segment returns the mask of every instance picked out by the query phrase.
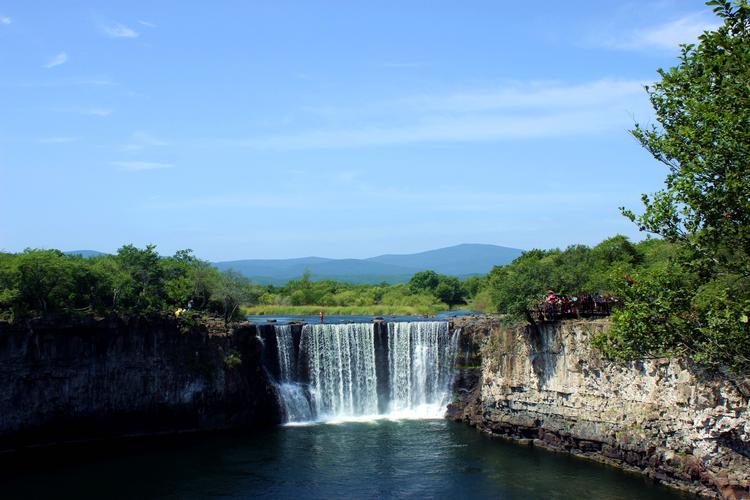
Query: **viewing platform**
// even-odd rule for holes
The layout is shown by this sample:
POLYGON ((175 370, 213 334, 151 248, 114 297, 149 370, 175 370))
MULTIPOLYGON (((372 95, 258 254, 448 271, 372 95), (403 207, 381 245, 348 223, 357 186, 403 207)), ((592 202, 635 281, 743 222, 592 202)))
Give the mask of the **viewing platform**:
POLYGON ((614 297, 584 294, 568 296, 552 294, 547 296, 545 302, 536 305, 530 310, 530 314, 534 321, 541 322, 557 321, 564 319, 589 318, 607 317, 615 310, 622 305, 621 301, 614 297))

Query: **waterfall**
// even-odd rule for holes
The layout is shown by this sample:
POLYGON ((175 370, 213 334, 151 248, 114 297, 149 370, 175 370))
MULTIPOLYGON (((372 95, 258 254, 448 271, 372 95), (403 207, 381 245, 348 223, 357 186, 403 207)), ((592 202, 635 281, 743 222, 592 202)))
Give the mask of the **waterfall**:
POLYGON ((280 401, 285 414, 285 421, 292 422, 308 421, 312 419, 312 413, 304 387, 296 381, 295 372, 296 363, 292 331, 290 325, 279 325, 274 328, 275 332, 280 374, 280 379, 276 385, 280 401))
POLYGON ((302 349, 307 354, 312 405, 317 415, 322 418, 342 418, 378 414, 378 401, 376 383, 374 340, 373 324, 353 323, 351 324, 335 324, 305 325, 302 332, 302 349))
POLYGON ((426 417, 441 417, 448 402, 450 387, 453 377, 453 364, 456 346, 456 332, 450 336, 447 322, 398 322, 388 324, 388 343, 390 382, 390 412, 395 415, 426 417))
POLYGON ((299 344, 295 346, 292 326, 279 324, 274 327, 276 341, 279 378, 277 387, 286 422, 299 422, 381 418, 442 418, 449 399, 456 349, 457 331, 451 332, 447 322, 435 321, 414 322, 392 322, 384 324, 361 323, 304 325, 297 332, 299 344))

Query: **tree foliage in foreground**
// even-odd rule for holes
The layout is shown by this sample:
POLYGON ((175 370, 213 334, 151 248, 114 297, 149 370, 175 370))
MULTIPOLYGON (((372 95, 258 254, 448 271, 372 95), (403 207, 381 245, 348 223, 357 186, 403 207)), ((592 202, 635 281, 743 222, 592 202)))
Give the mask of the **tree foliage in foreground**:
POLYGON ((668 70, 659 70, 660 80, 647 90, 659 124, 649 128, 637 125, 632 133, 644 148, 668 169, 664 189, 652 195, 643 195, 644 211, 640 216, 624 209, 625 214, 643 230, 660 235, 678 249, 668 266, 658 272, 642 272, 618 283, 617 291, 625 300, 625 308, 614 316, 612 331, 596 340, 598 344, 608 355, 625 359, 681 353, 707 366, 728 367, 740 372, 750 369, 750 183, 750 6, 743 0, 738 2, 720 1, 707 2, 725 22, 717 30, 702 34, 698 45, 683 45, 679 65, 668 70))

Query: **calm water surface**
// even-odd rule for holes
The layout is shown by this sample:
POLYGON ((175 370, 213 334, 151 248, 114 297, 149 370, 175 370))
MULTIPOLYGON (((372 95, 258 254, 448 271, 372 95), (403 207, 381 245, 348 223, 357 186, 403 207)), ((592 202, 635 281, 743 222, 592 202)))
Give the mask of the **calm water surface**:
POLYGON ((213 435, 189 436, 153 444, 132 444, 105 452, 80 449, 59 454, 56 458, 3 467, 0 476, 3 498, 271 498, 444 498, 501 499, 663 499, 692 498, 654 484, 642 477, 572 457, 508 443, 485 436, 464 425, 440 420, 395 422, 385 420, 363 423, 325 424, 301 427, 283 427, 251 435, 213 435))

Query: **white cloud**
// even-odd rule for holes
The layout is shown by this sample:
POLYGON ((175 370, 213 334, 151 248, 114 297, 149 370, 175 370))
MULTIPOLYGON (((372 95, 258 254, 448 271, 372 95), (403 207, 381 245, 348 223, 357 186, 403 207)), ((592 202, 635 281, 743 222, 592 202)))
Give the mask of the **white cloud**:
POLYGON ((86 108, 78 110, 80 113, 95 116, 104 117, 108 116, 112 114, 112 110, 107 108, 86 108))
POLYGON ((702 12, 685 15, 680 18, 660 24, 639 29, 620 35, 603 39, 603 44, 607 47, 624 50, 643 50, 647 49, 676 50, 681 43, 695 43, 704 31, 716 29, 719 25, 714 17, 702 12))
POLYGON ((49 69, 63 64, 67 62, 68 58, 67 54, 65 52, 61 52, 50 59, 48 63, 44 67, 49 69))
POLYGON ((491 90, 415 96, 348 109, 324 108, 325 123, 330 125, 283 134, 249 137, 223 143, 259 149, 319 149, 361 147, 431 142, 464 142, 589 135, 624 130, 633 124, 633 114, 648 113, 648 101, 643 89, 643 82, 632 80, 598 80, 579 84, 568 85, 544 83, 513 84, 491 90))
POLYGON ((294 196, 276 193, 269 194, 259 193, 254 193, 252 197, 245 194, 231 194, 215 196, 205 196, 194 198, 187 198, 181 197, 177 199, 151 201, 143 206, 148 209, 171 209, 204 208, 251 208, 300 209, 309 208, 309 202, 302 196, 295 194, 294 196))
POLYGON ((138 23, 143 26, 150 28, 156 28, 157 26, 157 24, 143 20, 139 20, 138 23))
POLYGON ((258 149, 319 149, 344 148, 434 142, 469 142, 568 136, 595 133, 611 129, 619 120, 605 115, 617 111, 609 109, 598 113, 593 111, 551 114, 537 117, 515 116, 502 116, 492 117, 474 116, 426 119, 419 123, 389 127, 378 127, 348 128, 305 131, 293 134, 253 138, 238 142, 241 145, 258 149))
POLYGON ((369 115, 392 115, 407 111, 413 113, 441 113, 445 114, 480 113, 500 111, 590 108, 615 102, 626 102, 635 97, 643 95, 643 87, 646 81, 632 80, 601 79, 589 82, 565 85, 558 82, 511 82, 499 87, 486 90, 475 90, 442 94, 432 94, 416 95, 384 102, 375 102, 354 108, 340 108, 328 106, 308 106, 303 108, 304 111, 330 119, 359 116, 365 113, 369 115))
MULTIPOLYGON (((573 192, 557 190, 528 193, 510 192, 490 192, 458 190, 432 189, 425 192, 380 186, 355 186, 344 191, 333 185, 328 189, 323 189, 318 193, 326 199, 326 207, 330 210, 349 210, 353 204, 357 204, 360 208, 372 206, 375 210, 386 198, 391 203, 421 211, 440 211, 485 212, 499 210, 527 210, 528 205, 578 206, 592 201, 605 203, 620 196, 619 191, 603 190, 593 193, 586 191, 573 192)), ((257 193, 252 196, 240 193, 189 198, 180 197, 167 200, 155 200, 144 206, 150 209, 225 208, 275 208, 288 210, 310 207, 302 191, 295 190, 269 194, 257 193)))
POLYGON ((414 61, 392 61, 380 64, 381 67, 391 69, 413 69, 422 68, 428 65, 424 62, 414 61))
POLYGON ((110 86, 117 85, 117 83, 106 77, 95 77, 93 78, 70 78, 54 80, 40 81, 30 81, 8 82, 0 83, 0 87, 40 88, 72 87, 79 86, 110 86))
POLYGON ((129 142, 120 148, 123 151, 129 151, 131 152, 140 151, 148 147, 154 147, 167 146, 169 143, 155 136, 143 131, 137 131, 132 134, 129 142))
POLYGON ((140 171, 160 169, 173 168, 175 164, 158 162, 136 161, 114 161, 109 163, 110 165, 117 167, 121 170, 128 171, 140 171))
POLYGON ((644 82, 636 80, 620 80, 605 79, 573 85, 562 85, 554 83, 534 82, 509 85, 505 87, 484 92, 458 93, 440 96, 417 96, 401 101, 399 105, 405 105, 428 111, 452 112, 477 112, 504 109, 535 109, 592 107, 626 99, 642 93, 644 82))
POLYGON ((46 137, 38 139, 37 143, 38 142, 42 144, 63 144, 75 142, 79 139, 77 137, 63 136, 53 136, 51 137, 46 137))
POLYGON ((0 24, 5 25, 9 25, 12 23, 12 19, 9 17, 0 15, 0 24))
POLYGON ((64 107, 62 108, 52 108, 53 111, 74 113, 92 116, 104 117, 108 116, 112 114, 113 110, 108 108, 94 107, 64 107))
POLYGON ((139 36, 139 33, 132 29, 124 25, 119 23, 108 25, 104 25, 100 26, 101 31, 107 36, 111 38, 135 38, 139 36))

